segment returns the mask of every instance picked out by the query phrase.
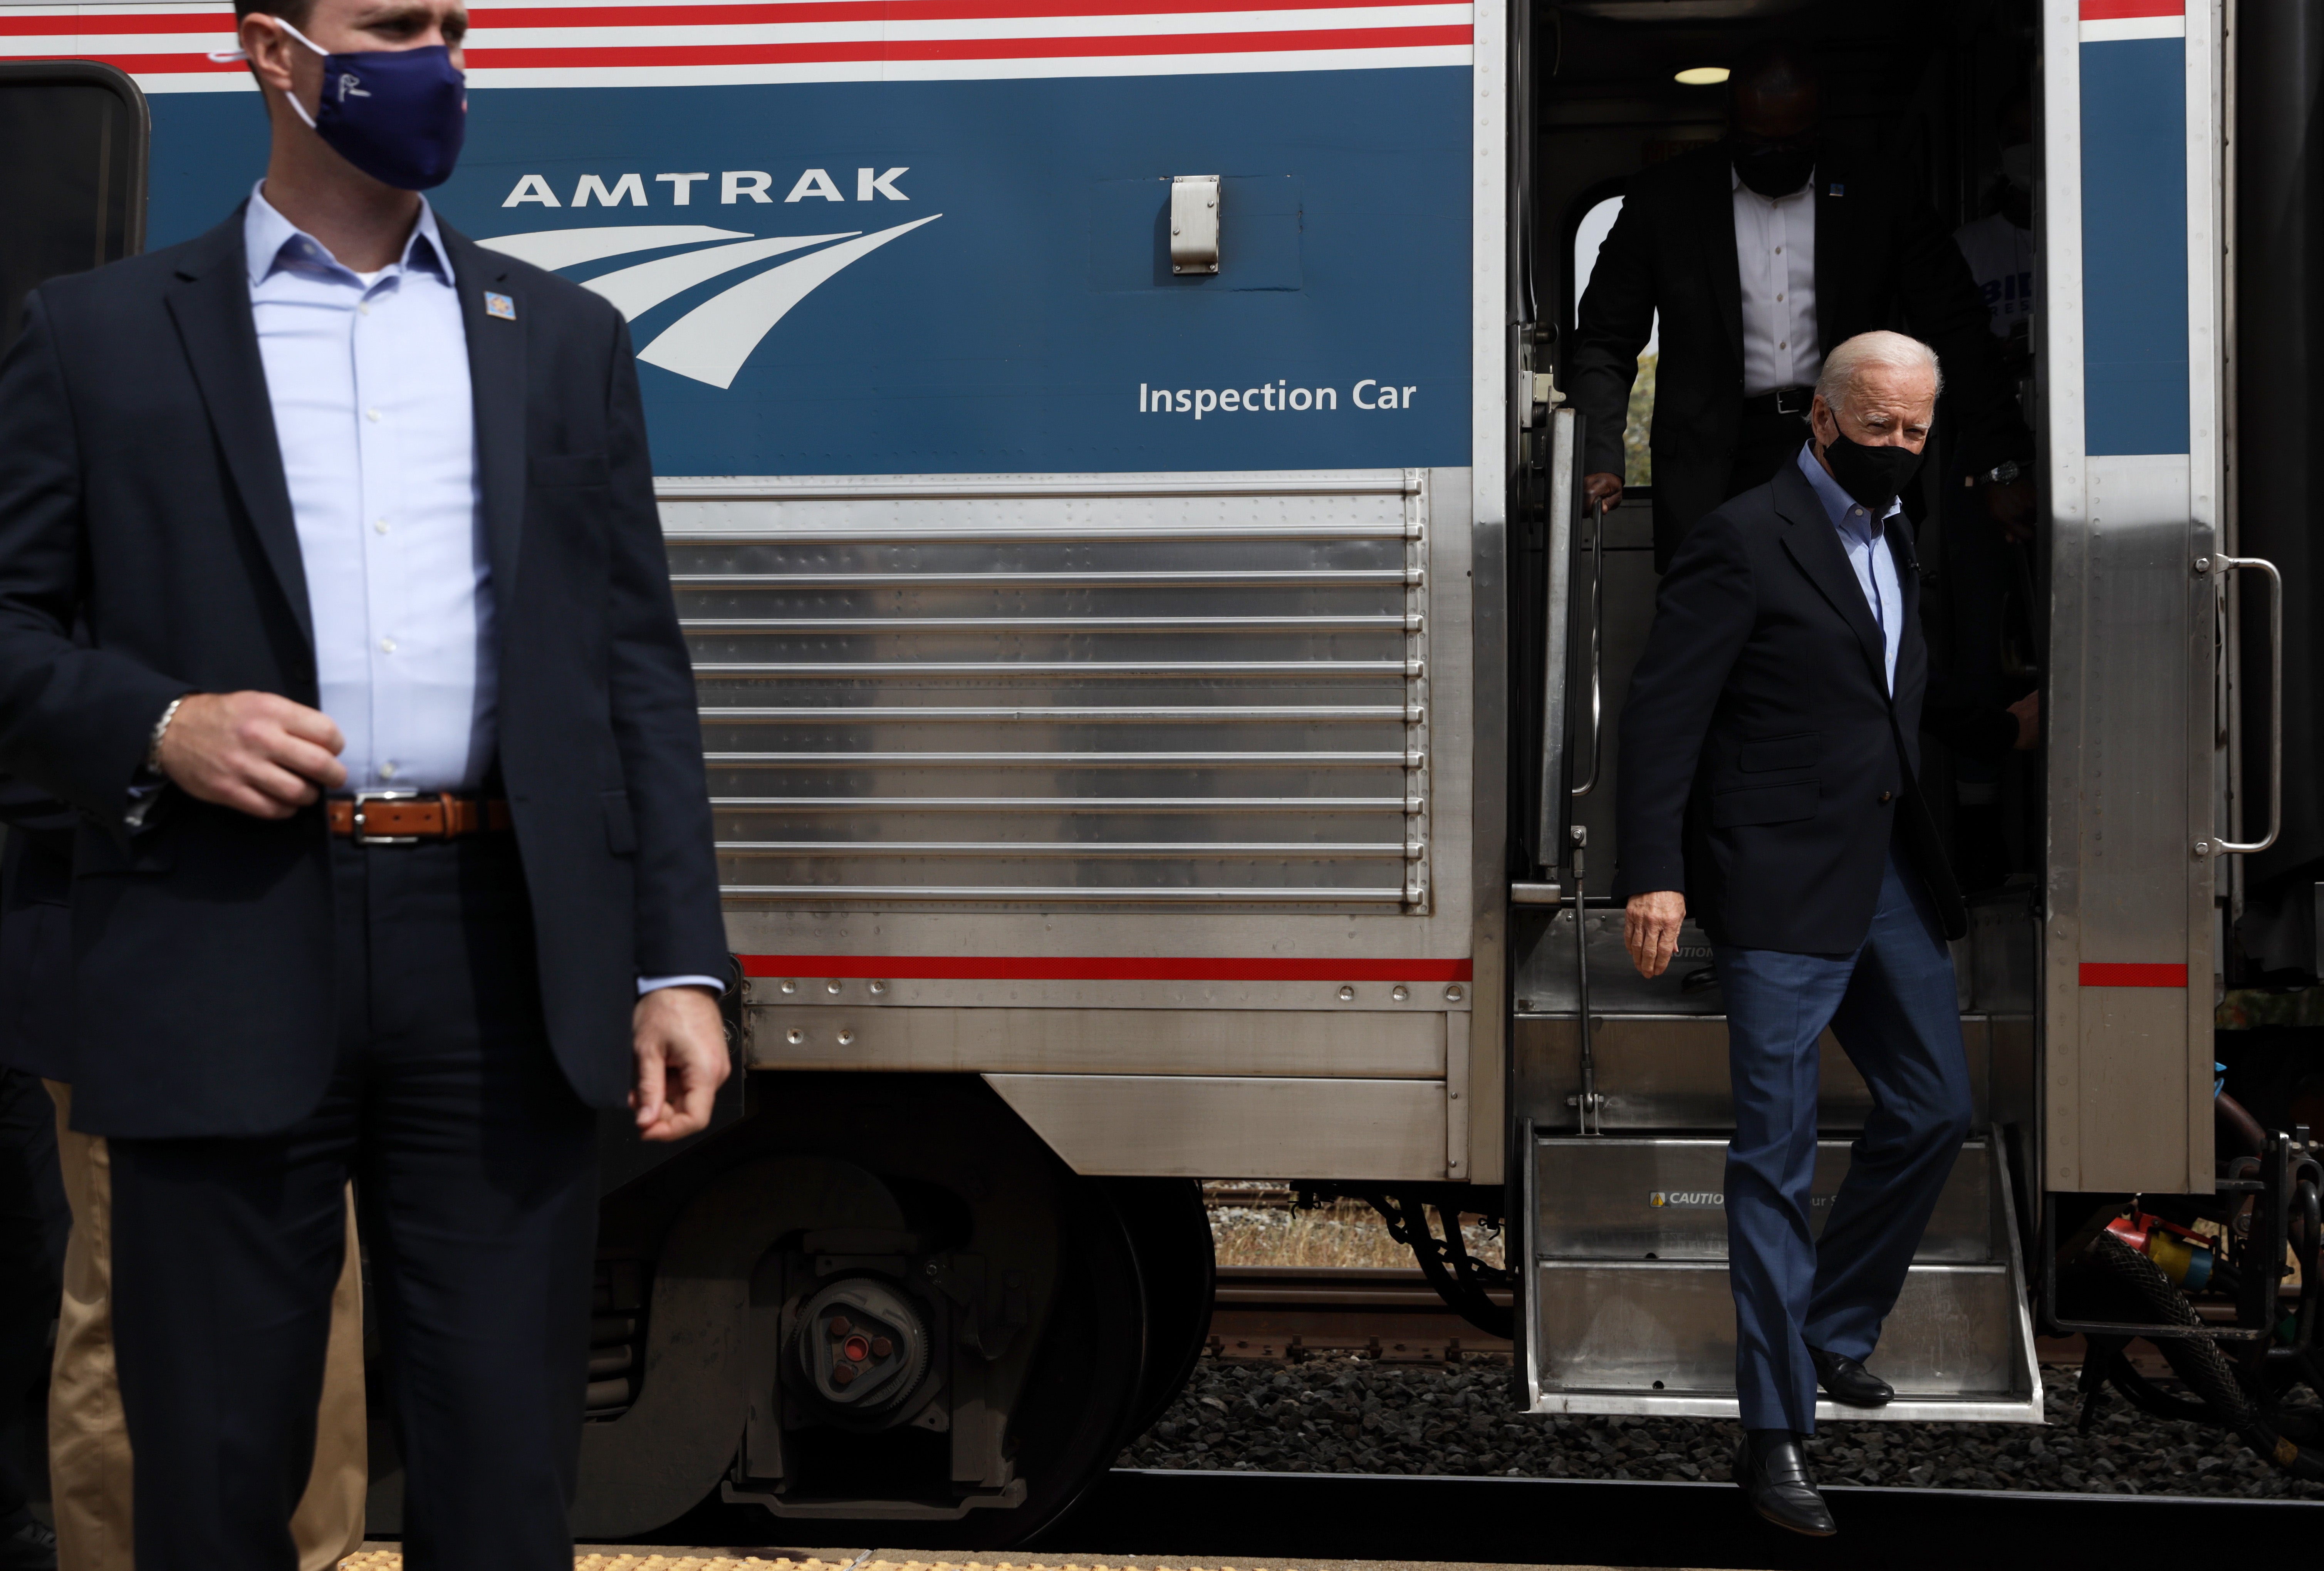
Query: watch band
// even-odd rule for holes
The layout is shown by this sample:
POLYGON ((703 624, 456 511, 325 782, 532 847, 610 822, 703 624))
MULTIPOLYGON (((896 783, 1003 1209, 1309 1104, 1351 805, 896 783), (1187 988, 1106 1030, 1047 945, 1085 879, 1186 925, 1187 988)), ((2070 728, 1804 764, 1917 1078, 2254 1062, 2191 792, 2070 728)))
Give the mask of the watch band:
POLYGON ((161 772, 161 757, 163 741, 169 727, 189 694, 180 695, 169 703, 153 726, 143 762, 145 770, 157 774, 161 772))

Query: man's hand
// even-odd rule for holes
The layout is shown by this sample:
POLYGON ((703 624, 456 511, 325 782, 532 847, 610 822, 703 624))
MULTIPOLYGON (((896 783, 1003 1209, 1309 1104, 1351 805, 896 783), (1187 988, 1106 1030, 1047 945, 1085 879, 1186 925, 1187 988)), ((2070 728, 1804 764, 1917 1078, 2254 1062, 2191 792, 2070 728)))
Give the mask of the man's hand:
POLYGON ((1686 910, 1683 895, 1676 891, 1655 891, 1633 896, 1627 904, 1624 926, 1625 946, 1642 977, 1651 979, 1664 973, 1674 953, 1686 910))
POLYGON ((276 694, 254 690, 226 694, 196 694, 184 698, 164 734, 160 757, 161 770, 176 785, 198 799, 267 820, 282 820, 346 781, 346 770, 336 757, 346 746, 340 729, 323 712, 276 694))
POLYGON ((1602 472, 1587 474, 1584 479, 1585 496, 1588 502, 1609 511, 1621 504, 1624 488, 1622 478, 1617 474, 1602 472))
POLYGON ((729 1052, 717 1001, 709 989, 682 985, 658 988, 639 998, 633 1012, 634 1081, 629 1102, 643 1140, 667 1142, 683 1138, 707 1127, 715 1094, 730 1073, 729 1052))
POLYGON ((2018 732, 2014 745, 2015 750, 2032 751, 2038 746, 2041 735, 2040 714, 2040 695, 2037 690, 2007 707, 2007 712, 2017 720, 2018 732))

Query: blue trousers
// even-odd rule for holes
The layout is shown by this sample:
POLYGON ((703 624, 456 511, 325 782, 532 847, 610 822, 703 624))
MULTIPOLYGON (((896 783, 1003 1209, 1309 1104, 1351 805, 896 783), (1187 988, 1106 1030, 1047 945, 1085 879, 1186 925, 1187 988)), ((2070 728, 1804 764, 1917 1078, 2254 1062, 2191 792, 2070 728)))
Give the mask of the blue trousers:
POLYGON ((1725 1186, 1731 1282, 1737 1313, 1738 1389, 1743 1426, 1812 1433, 1817 1386, 1808 1346, 1864 1361, 1872 1352, 1973 1117, 1952 962, 1920 881, 1892 850, 1868 934, 1853 954, 1819 955, 1715 945, 1714 957, 1728 1007, 1736 1127, 1727 1159, 1725 1186), (1819 1242, 1810 1228, 1817 1126, 1821 1034, 1829 1024, 1871 1090, 1874 1107, 1819 1242))

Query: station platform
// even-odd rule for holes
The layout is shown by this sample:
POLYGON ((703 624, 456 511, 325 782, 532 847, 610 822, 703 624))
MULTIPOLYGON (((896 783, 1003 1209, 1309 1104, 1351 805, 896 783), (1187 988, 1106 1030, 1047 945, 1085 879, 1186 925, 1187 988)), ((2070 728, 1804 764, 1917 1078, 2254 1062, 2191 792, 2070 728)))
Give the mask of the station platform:
MULTIPOLYGON (((927 1551, 836 1549, 748 1552, 729 1548, 581 1545, 576 1548, 576 1571, 1613 1571, 1605 1566, 1517 1566, 1471 1563, 1276 1559, 1230 1566, 1213 1557, 1200 1561, 1151 1557, 1035 1560, 984 1556, 935 1557, 927 1551)), ((361 1551, 341 1562, 340 1571, 401 1571, 402 1557, 396 1544, 367 1542, 361 1551)))

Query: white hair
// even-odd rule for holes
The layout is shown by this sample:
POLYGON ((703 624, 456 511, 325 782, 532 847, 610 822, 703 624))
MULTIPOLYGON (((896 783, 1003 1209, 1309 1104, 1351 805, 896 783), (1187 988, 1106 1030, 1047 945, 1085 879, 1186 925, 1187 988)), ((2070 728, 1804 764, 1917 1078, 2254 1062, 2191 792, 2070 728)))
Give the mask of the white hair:
POLYGON ((1939 359, 1932 347, 1906 335, 1877 329, 1853 336, 1833 348, 1824 360, 1813 390, 1837 413, 1854 391, 1863 369, 1875 365, 1904 372, 1925 371, 1935 383, 1934 391, 1941 392, 1943 382, 1939 359))

